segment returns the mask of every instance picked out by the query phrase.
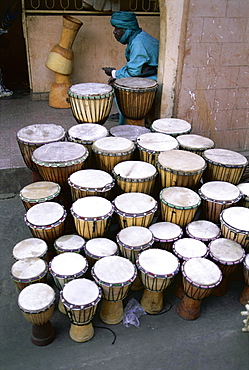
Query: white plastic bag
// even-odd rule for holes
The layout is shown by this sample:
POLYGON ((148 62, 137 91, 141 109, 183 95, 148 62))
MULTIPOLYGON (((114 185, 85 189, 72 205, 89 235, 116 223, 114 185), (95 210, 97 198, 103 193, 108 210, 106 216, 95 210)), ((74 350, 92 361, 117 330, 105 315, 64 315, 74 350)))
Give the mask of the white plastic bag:
POLYGON ((131 326, 132 325, 136 326, 138 328, 140 324, 139 318, 143 315, 147 314, 146 313, 142 308, 138 301, 136 299, 132 298, 131 298, 127 304, 124 310, 123 324, 127 327, 131 326))

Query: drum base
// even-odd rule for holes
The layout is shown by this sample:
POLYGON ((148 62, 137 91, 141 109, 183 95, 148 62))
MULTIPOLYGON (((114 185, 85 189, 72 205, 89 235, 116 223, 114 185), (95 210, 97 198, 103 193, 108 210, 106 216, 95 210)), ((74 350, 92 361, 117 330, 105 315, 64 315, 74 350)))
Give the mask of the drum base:
POLYGON ((156 314, 162 311, 163 307, 163 291, 159 292, 151 291, 145 288, 140 302, 141 306, 144 310, 146 312, 150 314, 156 314))
POLYGON ((69 333, 71 339, 77 342, 85 342, 90 340, 94 335, 94 331, 92 323, 91 322, 85 325, 79 325, 71 324, 70 330, 69 333))
POLYGON ((50 89, 49 98, 49 106, 55 108, 70 108, 71 106, 69 102, 67 101, 68 95, 68 90, 71 86, 72 84, 69 79, 69 75, 62 75, 58 73, 55 72, 55 80, 52 84, 50 89))
POLYGON ((144 118, 142 119, 135 120, 127 118, 126 119, 125 123, 128 125, 132 125, 141 126, 145 127, 145 120, 144 118))
POLYGON ((239 301, 242 305, 246 306, 245 305, 249 303, 249 287, 247 284, 244 288, 244 289, 240 295, 239 297, 239 301))
POLYGON ((45 346, 51 343, 55 338, 55 331, 50 321, 48 321, 48 322, 42 325, 34 325, 34 323, 32 327, 31 342, 34 344, 38 346, 45 346))
POLYGON ((104 299, 102 299, 102 304, 100 312, 100 318, 104 323, 109 324, 117 324, 121 322, 123 318, 123 301, 111 302, 104 299))
POLYGON ((143 289, 144 287, 139 277, 140 276, 137 276, 131 286, 131 291, 139 291, 143 289))
POLYGON ((197 319, 200 315, 200 309, 201 301, 199 300, 195 300, 185 295, 182 300, 177 309, 178 314, 184 319, 187 320, 193 320, 197 319))

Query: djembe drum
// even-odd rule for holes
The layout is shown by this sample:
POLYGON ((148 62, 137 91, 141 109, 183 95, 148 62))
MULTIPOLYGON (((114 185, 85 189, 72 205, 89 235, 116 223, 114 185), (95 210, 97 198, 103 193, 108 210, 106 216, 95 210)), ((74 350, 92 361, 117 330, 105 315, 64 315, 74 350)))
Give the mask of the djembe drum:
POLYGON ((246 183, 241 183, 237 185, 237 186, 239 190, 242 194, 242 197, 238 204, 240 206, 246 207, 249 208, 249 183, 245 182, 246 183))
POLYGON ((133 192, 129 193, 124 193, 118 196, 113 200, 114 208, 115 215, 117 216, 118 222, 121 228, 125 228, 131 226, 139 226, 148 227, 152 222, 154 216, 158 208, 158 204, 156 200, 151 196, 144 193, 133 192))
POLYGON ((223 210, 220 215, 221 232, 223 237, 233 240, 237 242, 247 251, 249 247, 249 208, 235 206, 223 210))
POLYGON ((72 113, 75 119, 79 123, 89 123, 104 124, 106 121, 110 113, 113 101, 114 95, 114 90, 110 85, 101 83, 79 83, 71 86, 68 90, 69 101, 71 106, 72 113))
POLYGON ((154 238, 154 242, 153 247, 170 251, 171 253, 172 249, 172 246, 175 241, 183 237, 183 232, 182 228, 178 225, 174 223, 170 222, 158 222, 149 226, 149 229, 152 233, 154 238))
POLYGON ((154 121, 151 125, 151 131, 153 132, 157 132, 167 134, 176 137, 179 135, 185 134, 189 134, 191 132, 192 128, 191 124, 188 122, 184 120, 176 118, 162 118, 154 121))
POLYGON ((156 165, 157 159, 160 153, 165 151, 177 149, 180 147, 176 139, 169 135, 153 132, 149 132, 151 133, 146 133, 139 136, 136 141, 136 144, 139 152, 140 160, 156 165))
POLYGON ((204 178, 204 182, 215 181, 226 181, 236 185, 239 183, 242 177, 248 163, 247 158, 240 153, 231 150, 214 148, 215 149, 208 149, 204 151, 203 156, 207 164, 207 168, 205 172, 204 178))
POLYGON ((71 127, 69 129, 67 132, 67 137, 68 141, 79 143, 83 145, 88 149, 89 155, 87 159, 86 158, 85 167, 88 168, 95 168, 96 164, 93 159, 92 152, 92 144, 97 140, 104 137, 108 136, 108 131, 105 126, 95 123, 85 123, 81 124, 78 124, 71 127))
POLYGON ((232 273, 236 271, 244 259, 245 255, 245 251, 240 244, 230 239, 224 238, 220 238, 210 242, 208 246, 209 248, 209 256, 211 260, 217 264, 222 272, 222 280, 220 284, 215 288, 212 294, 218 296, 222 296, 227 293, 227 288, 228 280, 232 273))
POLYGON ((52 124, 33 124, 35 125, 30 125, 23 128, 18 131, 16 136, 17 140, 22 156, 27 167, 32 171, 33 177, 33 181, 41 180, 40 178, 36 164, 32 161, 32 155, 35 149, 45 144, 58 141, 65 141, 65 131, 60 125, 52 124))
POLYGON ((183 228, 193 220, 197 213, 199 207, 201 203, 201 199, 197 193, 192 190, 188 188, 182 187, 169 187, 161 190, 159 196, 160 200, 161 216, 163 221, 175 223, 183 228))
POLYGON ((20 290, 24 289, 28 285, 41 282, 42 283, 46 283, 47 280, 48 266, 46 262, 43 259, 35 257, 29 257, 17 261, 12 265, 10 274, 13 281, 16 286, 20 290))
POLYGON ((102 197, 96 196, 88 196, 77 200, 72 204, 71 213, 73 217, 76 229, 79 235, 87 239, 104 236, 108 230, 110 225, 112 215, 114 211, 114 207, 110 201, 102 197))
POLYGON ((177 257, 172 254, 171 252, 164 250, 153 248, 141 252, 138 256, 136 261, 136 265, 138 270, 141 281, 144 285, 144 289, 141 300, 140 299, 141 306, 146 312, 152 314, 156 314, 162 311, 164 305, 163 300, 163 293, 166 288, 171 284, 179 270, 180 265, 177 257))
POLYGON ((130 160, 132 157, 136 147, 134 143, 130 140, 125 138, 119 137, 107 137, 105 138, 99 139, 94 142, 92 146, 92 151, 94 155, 98 168, 102 170, 107 172, 111 172, 115 165, 123 161, 130 160))
POLYGON ((45 260, 46 260, 46 256, 48 248, 48 247, 45 241, 39 238, 29 238, 22 240, 15 245, 12 252, 14 259, 19 260, 26 258, 32 257, 41 258, 45 260))
MULTIPOLYGON (((138 254, 144 250, 151 248, 154 242, 153 234, 148 228, 139 226, 131 226, 121 230, 116 236, 117 243, 119 247, 120 253, 122 256, 128 259, 135 264, 138 254)), ((143 285, 140 280, 138 274, 132 285, 130 289, 136 291, 142 289, 143 285)))
POLYGON ((242 292, 239 297, 239 302, 243 305, 245 306, 249 301, 249 254, 248 254, 244 257, 243 264, 243 275, 245 283, 246 284, 242 292))
POLYGON ((190 222, 186 227, 185 230, 187 235, 191 238, 193 238, 201 241, 207 244, 212 241, 220 237, 221 233, 220 227, 214 223, 207 220, 198 220, 190 222))
POLYGON ((113 85, 115 92, 115 94, 119 108, 123 115, 126 119, 126 124, 145 126, 145 118, 151 109, 155 98, 158 87, 158 83, 152 79, 139 77, 132 77, 128 78, 122 78, 115 80, 113 85))
POLYGON ((131 287, 131 286, 137 275, 136 266, 129 260, 120 256, 108 256, 100 259, 95 263, 91 270, 93 278, 102 290, 102 298, 103 296, 102 305, 100 311, 100 317, 103 322, 107 324, 117 324, 123 320, 123 301, 127 295, 131 287))
POLYGON ((151 164, 146 162, 140 161, 135 161, 129 160, 131 161, 124 161, 116 165, 112 170, 112 174, 119 188, 123 192, 142 192, 147 194, 151 194, 154 188, 155 181, 157 176, 157 171, 155 167, 151 164))
MULTIPOLYGON (((59 291, 61 291, 67 282, 75 279, 82 278, 85 274, 88 268, 88 263, 85 257, 77 253, 73 252, 66 252, 55 256, 49 263, 49 271, 53 279, 55 284, 59 291)), ((65 309, 60 299, 58 307, 61 313, 65 313, 65 309)))
POLYGON ((164 152, 160 153, 157 159, 156 167, 158 169, 161 186, 163 188, 167 187, 176 186, 186 187, 192 189, 196 189, 198 186, 201 179, 206 168, 206 164, 204 159, 200 155, 183 150, 171 150, 164 152))
POLYGON ((48 201, 53 201, 57 202, 61 191, 61 188, 59 184, 53 182, 47 181, 38 181, 28 185, 21 189, 20 194, 19 194, 25 208, 27 210, 33 206, 34 205, 48 201))
POLYGON ((215 147, 215 145, 214 141, 207 137, 206 137, 199 135, 192 134, 188 134, 186 135, 180 135, 176 138, 179 143, 181 151, 182 150, 189 151, 198 155, 202 156, 204 151, 208 149, 211 149, 215 147))
POLYGON ((204 184, 198 189, 198 193, 202 200, 201 209, 203 218, 215 223, 219 223, 219 218, 222 211, 227 208, 235 205, 242 199, 242 194, 237 187, 237 186, 229 182, 223 181, 211 181, 204 184))
POLYGON ((88 196, 101 196, 105 198, 109 198, 111 191, 115 185, 115 181, 112 176, 108 173, 104 171, 95 169, 86 169, 77 171, 69 176, 68 181, 70 188, 73 202, 80 198, 88 196))
POLYGON ((38 346, 44 346, 50 344, 54 340, 55 336, 55 331, 50 321, 54 311, 55 293, 53 289, 48 285, 44 283, 37 283, 26 287, 19 293, 18 300, 18 305, 24 316, 26 320, 32 324, 31 342, 38 346))
POLYGON ((178 306, 177 310, 179 315, 184 319, 189 320, 193 320, 197 319, 200 315, 201 303, 203 299, 207 297, 213 292, 214 288, 218 286, 222 279, 222 273, 219 267, 213 262, 205 258, 201 257, 193 258, 184 261, 181 267, 183 278, 183 286, 185 294, 181 302, 178 306))
POLYGON ((63 235, 58 238, 54 241, 54 247, 57 254, 59 254, 67 252, 81 253, 83 252, 83 248, 85 244, 85 239, 80 236, 76 234, 66 234, 68 235, 63 235))
POLYGON ((115 255, 119 255, 119 251, 118 246, 113 240, 107 238, 101 237, 99 238, 94 238, 87 241, 84 247, 84 252, 85 256, 88 261, 89 266, 90 270, 95 263, 95 262, 104 257, 109 256, 115 255))
POLYGON ((65 310, 71 322, 69 334, 72 340, 79 342, 85 342, 89 340, 93 337, 94 333, 94 329, 91 321, 93 318, 97 309, 97 305, 101 299, 101 290, 96 283, 90 280, 83 278, 78 279, 70 281, 65 285, 63 289, 60 293, 60 298, 65 308, 65 310))

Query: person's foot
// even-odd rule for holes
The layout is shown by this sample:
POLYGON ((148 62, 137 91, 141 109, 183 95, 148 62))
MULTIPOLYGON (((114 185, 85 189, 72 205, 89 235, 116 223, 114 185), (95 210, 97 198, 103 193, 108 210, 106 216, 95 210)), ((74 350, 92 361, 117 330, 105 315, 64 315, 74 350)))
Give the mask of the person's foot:
POLYGON ((12 95, 13 93, 14 92, 8 89, 2 84, 0 84, 0 98, 3 97, 7 97, 12 95))

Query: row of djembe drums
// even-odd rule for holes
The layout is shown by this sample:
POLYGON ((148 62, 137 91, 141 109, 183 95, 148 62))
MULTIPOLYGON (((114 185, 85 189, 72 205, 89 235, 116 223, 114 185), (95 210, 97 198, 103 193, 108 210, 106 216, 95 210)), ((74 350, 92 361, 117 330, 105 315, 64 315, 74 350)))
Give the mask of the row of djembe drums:
POLYGON ((46 345, 54 341, 55 333, 50 321, 54 311, 56 295, 54 289, 46 282, 48 271, 60 293, 59 310, 67 315, 71 321, 70 336, 75 341, 84 342, 92 338, 94 331, 91 321, 96 312, 98 304, 101 300, 100 319, 107 324, 116 324, 123 320, 123 302, 130 290, 143 290, 140 304, 147 313, 154 314, 161 312, 164 306, 163 301, 163 293, 173 281, 177 280, 174 292, 182 300, 178 307, 178 313, 183 319, 192 320, 199 318, 202 299, 212 294, 220 296, 226 293, 227 280, 242 263, 246 285, 239 299, 243 305, 249 298, 249 256, 239 244, 233 240, 220 237, 220 231, 218 226, 208 221, 198 220, 187 225, 184 236, 182 230, 178 225, 165 222, 155 223, 148 228, 137 226, 131 226, 123 229, 116 235, 116 242, 105 238, 95 238, 88 241, 77 235, 66 235, 57 239, 55 243, 57 254, 48 264, 43 258, 46 254, 46 243, 40 239, 32 238, 24 240, 16 245, 13 250, 13 256, 20 259, 13 264, 11 271, 12 278, 19 290, 18 304, 26 319, 33 324, 31 339, 35 345, 46 345), (171 241, 160 239, 166 228, 172 236, 171 241), (38 258, 38 249, 41 253, 38 258))

